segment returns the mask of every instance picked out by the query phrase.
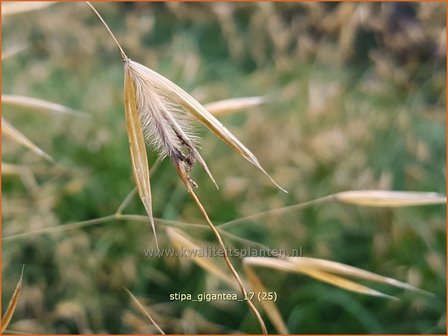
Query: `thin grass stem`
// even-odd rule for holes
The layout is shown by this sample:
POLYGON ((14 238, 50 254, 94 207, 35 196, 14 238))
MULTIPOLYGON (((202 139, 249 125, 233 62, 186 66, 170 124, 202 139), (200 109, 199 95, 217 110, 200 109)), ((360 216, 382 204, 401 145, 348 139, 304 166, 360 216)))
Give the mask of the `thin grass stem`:
POLYGON ((335 194, 325 196, 312 200, 283 207, 269 210, 257 213, 244 217, 229 221, 222 224, 216 226, 222 229, 230 227, 248 220, 253 220, 266 215, 279 214, 284 212, 289 211, 305 208, 309 206, 315 205, 326 202, 335 198, 335 194))
POLYGON ((119 49, 123 62, 127 60, 128 60, 128 58, 118 41, 115 36, 112 32, 107 24, 99 13, 93 6, 89 1, 86 1, 87 5, 91 7, 91 8, 95 13, 101 21, 112 37, 119 49))
POLYGON ((197 196, 194 192, 190 183, 185 183, 186 186, 189 193, 198 206, 207 223, 215 236, 224 252, 224 259, 227 266, 231 272, 245 298, 250 309, 255 316, 259 324, 263 334, 267 334, 267 330, 264 322, 259 312, 249 298, 248 293, 241 279, 232 264, 228 256, 226 246, 224 243, 220 233, 219 232, 211 221, 205 209, 197 196))

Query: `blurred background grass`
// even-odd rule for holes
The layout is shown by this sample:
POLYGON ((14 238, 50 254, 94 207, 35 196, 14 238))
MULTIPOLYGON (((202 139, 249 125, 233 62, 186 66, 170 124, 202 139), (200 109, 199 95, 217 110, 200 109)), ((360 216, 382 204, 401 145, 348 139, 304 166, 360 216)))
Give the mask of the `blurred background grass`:
MULTIPOLYGON (((279 193, 260 173, 200 126, 203 156, 221 187, 218 193, 200 168, 194 171, 199 196, 216 224, 264 211, 306 201, 343 190, 380 189, 445 192, 445 72, 445 4, 441 3, 188 3, 102 3, 96 5, 131 58, 167 76, 203 103, 234 97, 266 95, 270 102, 260 107, 220 118, 258 157, 266 169, 290 194, 279 193)), ((53 101, 89 113, 90 120, 3 106, 3 116, 58 161, 54 166, 5 139, 1 161, 29 167, 33 173, 2 176, 3 237, 112 214, 133 187, 123 109, 123 76, 120 58, 110 37, 90 9, 83 3, 64 3, 38 11, 2 18, 2 50, 28 43, 28 49, 2 63, 3 93, 27 95, 53 101)), ((154 333, 154 328, 134 309, 123 287, 127 287, 142 301, 167 333, 205 333, 260 332, 244 303, 230 302, 169 302, 169 294, 212 292, 229 289, 198 267, 176 258, 145 258, 143 249, 154 247, 153 235, 147 224, 139 222, 109 221, 89 227, 49 234, 36 234, 3 241, 3 311, 7 304, 25 263, 24 287, 9 330, 39 333, 154 333)), ((301 276, 257 269, 267 288, 277 291, 279 308, 291 333, 446 333, 445 207, 435 206, 399 209, 367 209, 330 202, 300 210, 272 214, 228 228, 230 233, 277 248, 302 248, 305 256, 334 260, 402 280, 434 293, 434 297, 399 291, 387 292, 402 299, 396 302, 349 293, 301 276)), ((155 217, 183 222, 204 223, 194 204, 189 199, 170 162, 165 160, 152 177, 155 217)), ((215 242, 209 232, 184 226, 184 230, 196 238, 215 242)), ((134 198, 125 213, 145 214, 139 200, 134 198)), ((161 224, 158 228, 162 248, 171 247, 161 224)), ((156 153, 149 152, 150 162, 156 161, 156 153)), ((242 247, 227 239, 226 243, 242 247)))

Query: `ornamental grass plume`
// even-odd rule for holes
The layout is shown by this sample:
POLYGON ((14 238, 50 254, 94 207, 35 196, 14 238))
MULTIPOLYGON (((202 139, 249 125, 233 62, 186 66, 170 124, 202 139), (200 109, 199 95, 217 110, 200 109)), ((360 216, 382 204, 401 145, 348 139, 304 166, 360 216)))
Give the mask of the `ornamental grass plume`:
POLYGON ((203 167, 214 184, 217 185, 206 163, 197 150, 198 137, 191 133, 190 119, 191 115, 198 120, 228 145, 256 167, 271 180, 273 184, 281 190, 287 192, 276 183, 264 169, 254 154, 245 146, 203 106, 190 95, 178 86, 163 76, 143 65, 130 59, 126 54, 108 26, 93 6, 88 1, 87 3, 98 16, 118 46, 124 66, 124 85, 125 111, 132 163, 138 192, 148 214, 155 235, 155 228, 152 211, 148 161, 146 151, 145 140, 163 157, 168 156, 175 166, 183 182, 193 187, 198 187, 191 177, 191 172, 196 161, 203 167))
MULTIPOLYGON (((163 157, 169 156, 187 190, 198 206, 207 223, 224 251, 224 258, 244 297, 248 297, 245 287, 229 258, 222 237, 209 218, 205 209, 193 189, 198 186, 191 176, 191 172, 196 161, 202 166, 214 184, 218 187, 209 169, 197 149, 198 138, 192 134, 189 124, 189 117, 194 117, 232 148, 266 175, 276 187, 285 192, 287 191, 278 185, 263 168, 254 154, 245 146, 205 108, 189 94, 168 79, 147 67, 132 60, 128 57, 104 20, 93 6, 87 2, 105 26, 117 45, 124 65, 124 95, 127 130, 129 141, 132 165, 138 192, 148 215, 158 249, 155 226, 152 211, 152 200, 145 140, 163 157)), ((267 333, 266 327, 258 311, 251 301, 247 300, 250 309, 256 317, 263 333, 267 333)))

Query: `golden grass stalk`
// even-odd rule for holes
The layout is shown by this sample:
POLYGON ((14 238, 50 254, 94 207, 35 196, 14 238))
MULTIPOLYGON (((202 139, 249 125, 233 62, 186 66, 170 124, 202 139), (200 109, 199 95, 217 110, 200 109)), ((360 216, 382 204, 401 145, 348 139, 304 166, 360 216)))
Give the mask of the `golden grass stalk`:
POLYGON ((309 267, 318 269, 322 271, 327 272, 348 276, 370 281, 375 282, 386 284, 391 286, 408 290, 417 291, 427 294, 431 294, 407 283, 402 282, 395 279, 383 276, 367 271, 348 265, 333 261, 322 259, 301 257, 299 262, 296 258, 287 258, 292 260, 300 265, 308 265, 309 267))
MULTIPOLYGON (((235 286, 235 282, 231 279, 233 278, 227 274, 229 273, 224 272, 220 266, 216 263, 212 257, 204 257, 197 253, 196 254, 192 252, 191 254, 191 258, 195 263, 206 271, 215 276, 219 279, 231 286, 235 286)), ((166 232, 169 239, 174 246, 179 250, 183 248, 187 249, 190 251, 201 251, 202 249, 200 246, 193 242, 192 238, 190 237, 184 232, 178 229, 170 228, 166 228, 166 232)))
POLYGON ((320 281, 325 282, 337 287, 350 291, 366 295, 381 297, 397 300, 397 298, 386 294, 376 290, 339 276, 332 274, 313 269, 301 268, 300 272, 313 278, 320 281))
POLYGON ((348 191, 335 194, 335 198, 339 201, 345 203, 363 206, 374 207, 402 207, 426 205, 441 204, 446 204, 446 196, 435 192, 418 192, 396 191, 366 190, 359 190, 357 191, 348 191))
POLYGON ((265 97, 261 96, 257 96, 255 97, 249 97, 233 98, 209 103, 204 105, 205 109, 215 116, 222 116, 230 114, 239 111, 252 108, 260 105, 266 102, 265 97))
POLYGON ((149 320, 156 328, 159 332, 161 334, 165 335, 165 333, 155 321, 148 312, 145 308, 133 294, 133 293, 126 288, 125 289, 132 299, 135 304, 138 308, 149 320))
POLYGON ((20 278, 17 284, 11 299, 9 303, 5 313, 2 318, 2 323, 1 330, 2 334, 7 328, 11 320, 17 305, 18 301, 18 300, 22 286, 24 270, 24 266, 23 265, 20 278))
POLYGON ((22 133, 18 130, 2 117, 2 128, 3 134, 12 140, 16 142, 29 149, 39 156, 51 162, 54 162, 54 159, 37 146, 22 133))
POLYGON ((230 114, 239 111, 252 108, 266 103, 266 98, 262 96, 255 97, 247 97, 233 98, 221 100, 205 104, 204 106, 206 109, 208 111, 215 116, 222 116, 230 114))
MULTIPOLYGON (((219 232, 209 218, 207 213, 196 194, 194 192, 190 183, 184 177, 183 179, 189 193, 194 200, 198 206, 207 223, 215 236, 224 252, 224 260, 236 281, 242 293, 244 298, 248 298, 248 292, 247 291, 241 279, 232 264, 228 255, 227 250, 220 233, 219 232)), ((267 330, 264 322, 259 312, 252 302, 248 299, 246 301, 250 309, 255 316, 259 324, 263 334, 267 334, 267 330)))
MULTIPOLYGON (((287 327, 274 301, 268 300, 261 300, 260 303, 274 326, 279 334, 289 334, 287 327)), ((244 267, 244 271, 251 287, 255 293, 264 293, 268 292, 268 291, 260 279, 252 269, 245 264, 244 267)))
POLYGON ((53 5, 58 2, 46 1, 10 1, 6 2, 2 2, 1 7, 1 13, 2 17, 7 16, 14 15, 31 11, 39 10, 53 5))
POLYGON ((46 110, 52 112, 72 115, 80 117, 88 117, 85 113, 72 109, 63 105, 48 101, 32 97, 23 96, 19 95, 14 95, 2 94, 2 104, 27 108, 37 110, 46 110))
POLYGON ((301 257, 290 257, 282 259, 274 258, 266 258, 262 257, 258 258, 248 257, 243 259, 243 263, 248 267, 252 267, 257 266, 270 268, 288 272, 300 273, 311 277, 317 280, 328 283, 346 290, 366 295, 376 296, 396 299, 395 298, 346 278, 348 277, 372 281, 395 287, 421 292, 429 295, 429 293, 398 280, 386 277, 354 267, 342 264, 337 262, 321 259, 301 257))

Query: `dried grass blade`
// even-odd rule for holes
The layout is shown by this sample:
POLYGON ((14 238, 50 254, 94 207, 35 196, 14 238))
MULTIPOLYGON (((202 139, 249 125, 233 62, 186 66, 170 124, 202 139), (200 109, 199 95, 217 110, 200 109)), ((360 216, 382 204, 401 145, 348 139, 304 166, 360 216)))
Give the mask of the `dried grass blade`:
POLYGON ((51 162, 54 162, 54 159, 37 146, 23 134, 2 117, 2 128, 3 134, 11 139, 16 142, 31 150, 38 155, 42 157, 51 162))
POLYGON ((274 258, 268 257, 246 257, 242 260, 244 265, 255 266, 265 267, 279 270, 286 271, 288 272, 293 270, 293 267, 291 262, 285 259, 274 258))
POLYGON ((399 288, 421 292, 428 295, 432 295, 431 293, 415 287, 407 283, 391 278, 383 276, 361 269, 348 265, 333 261, 321 259, 313 258, 299 257, 301 258, 288 258, 291 262, 296 263, 299 265, 305 265, 320 271, 338 274, 346 276, 353 277, 366 280, 385 284, 399 288))
POLYGON ((135 88, 128 68, 125 67, 124 99, 125 101, 125 111, 127 131, 129 142, 132 166, 138 193, 148 215, 151 226, 154 233, 156 244, 158 249, 158 243, 152 209, 152 197, 151 195, 149 167, 148 162, 144 137, 142 128, 137 110, 135 88))
POLYGON ((199 252, 203 249, 193 242, 191 237, 184 232, 178 229, 170 228, 166 228, 166 232, 168 237, 173 245, 179 250, 186 249, 191 253, 191 258, 195 263, 206 271, 209 272, 232 287, 235 287, 235 283, 233 279, 224 272, 219 265, 217 265, 213 258, 209 257, 199 257, 199 252), (196 255, 194 251, 198 252, 196 255))
MULTIPOLYGON (((276 329, 279 334, 289 334, 287 327, 274 301, 268 300, 263 300, 259 302, 263 307, 267 315, 276 329)), ((268 291, 260 279, 252 269, 248 266, 244 264, 244 270, 246 277, 250 284, 255 293, 265 292, 269 292, 268 291)))
MULTIPOLYGON (((184 182, 190 195, 194 200, 205 219, 209 227, 212 231, 215 237, 218 241, 224 253, 223 257, 226 264, 229 270, 232 274, 234 278, 237 283, 240 290, 244 297, 244 298, 248 298, 248 293, 244 284, 242 280, 231 262, 227 252, 226 246, 223 240, 221 235, 212 222, 209 217, 205 209, 197 196, 192 188, 192 185, 186 181, 182 171, 178 170, 181 178, 184 182)), ((251 300, 246 300, 248 306, 257 320, 263 334, 267 334, 267 329, 265 324, 258 310, 252 302, 251 300)))
POLYGON ((161 334, 165 335, 165 333, 155 321, 147 311, 145 308, 138 300, 133 294, 134 293, 130 292, 126 287, 125 289, 132 299, 141 312, 147 317, 150 321, 157 329, 161 334))
POLYGON ((333 274, 322 272, 322 271, 305 268, 301 268, 299 272, 309 276, 317 280, 328 283, 334 286, 350 291, 366 295, 381 297, 397 300, 397 298, 386 294, 355 282, 333 274))
POLYGON ((53 5, 57 2, 47 1, 9 1, 7 2, 2 2, 1 15, 4 16, 8 16, 22 13, 32 11, 39 10, 53 5))
POLYGON ((205 109, 215 116, 222 116, 246 109, 252 108, 260 105, 266 102, 265 97, 261 96, 254 97, 246 97, 227 99, 209 103, 204 105, 205 109))
POLYGON ((446 196, 435 192, 417 192, 395 191, 367 190, 360 190, 358 191, 348 191, 335 194, 335 198, 341 202, 355 205, 373 207, 402 207, 441 204, 446 204, 446 196))
POLYGON ((5 313, 2 318, 2 323, 1 330, 2 334, 5 331, 9 324, 11 320, 17 305, 18 301, 18 300, 22 286, 24 270, 24 266, 23 265, 20 278, 17 284, 12 297, 9 303, 5 313))
POLYGON ((406 284, 394 279, 384 277, 350 266, 321 259, 307 258, 301 257, 281 259, 273 258, 257 258, 249 257, 244 259, 244 264, 252 266, 258 266, 270 268, 288 272, 292 272, 304 274, 319 280, 347 290, 357 292, 362 294, 392 298, 393 297, 335 274, 334 273, 346 276, 356 277, 367 280, 380 282, 391 286, 425 292, 410 285, 406 284))
POLYGON ((47 110, 52 112, 59 113, 68 114, 80 117, 88 117, 88 115, 84 113, 70 108, 60 104, 36 98, 32 97, 22 96, 18 95, 14 95, 2 94, 2 103, 5 104, 38 110, 47 110))

